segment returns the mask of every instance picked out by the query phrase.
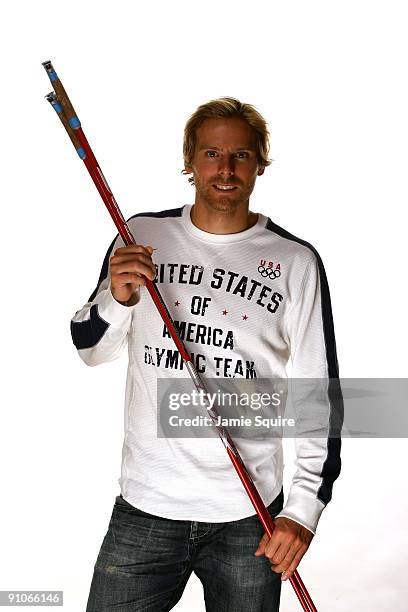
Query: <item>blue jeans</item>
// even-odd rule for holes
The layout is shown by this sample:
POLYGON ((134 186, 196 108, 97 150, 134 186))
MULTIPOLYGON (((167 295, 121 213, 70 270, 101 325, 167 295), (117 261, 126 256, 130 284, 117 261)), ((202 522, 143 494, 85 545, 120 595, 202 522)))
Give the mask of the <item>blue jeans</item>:
MULTIPOLYGON (((195 573, 203 585, 205 603, 207 612, 278 612, 281 586, 281 575, 272 571, 269 560, 265 556, 257 557, 253 556, 264 531, 256 514, 240 520, 222 523, 211 523, 167 519, 146 513, 134 507, 118 495, 115 502, 109 525, 96 562, 86 612, 166 612, 172 609, 180 599, 191 573, 195 573)), ((267 508, 273 519, 283 508, 283 490, 267 508)))

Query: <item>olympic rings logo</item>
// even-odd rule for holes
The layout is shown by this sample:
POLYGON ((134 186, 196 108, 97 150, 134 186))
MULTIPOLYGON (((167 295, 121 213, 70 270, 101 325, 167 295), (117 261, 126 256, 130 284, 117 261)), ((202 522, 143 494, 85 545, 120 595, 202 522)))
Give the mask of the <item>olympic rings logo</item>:
POLYGON ((271 268, 267 268, 264 266, 260 265, 259 267, 258 265, 258 271, 261 275, 264 278, 268 277, 269 279, 273 280, 280 277, 281 273, 282 272, 278 269, 274 270, 271 268))

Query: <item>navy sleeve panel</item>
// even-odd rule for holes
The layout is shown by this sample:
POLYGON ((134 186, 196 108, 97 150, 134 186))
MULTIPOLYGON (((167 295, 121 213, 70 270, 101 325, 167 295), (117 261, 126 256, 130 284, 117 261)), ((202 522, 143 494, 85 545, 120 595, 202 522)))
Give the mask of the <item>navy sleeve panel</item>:
POLYGON ((317 493, 317 497, 326 505, 331 500, 333 484, 340 474, 341 470, 341 432, 343 424, 344 414, 344 405, 340 382, 338 378, 331 378, 329 382, 329 386, 328 390, 330 402, 329 433, 327 441, 327 456, 321 472, 322 482, 317 493))
POLYGON ((295 236, 273 222, 268 218, 266 228, 287 239, 292 240, 309 248, 314 254, 317 260, 320 279, 321 291, 322 318, 329 378, 328 392, 330 404, 329 429, 327 444, 327 455, 321 471, 322 482, 317 493, 317 498, 326 505, 331 500, 333 484, 340 474, 341 468, 341 432, 344 416, 344 406, 340 382, 333 318, 329 288, 326 274, 322 260, 316 249, 309 243, 295 236))
POLYGON ((71 335, 74 344, 78 350, 90 348, 94 347, 101 339, 110 325, 100 317, 98 311, 98 305, 96 304, 90 308, 90 319, 80 322, 71 321, 71 335))
POLYGON ((179 208, 167 209, 162 211, 137 213, 128 219, 129 220, 133 219, 137 217, 163 218, 170 217, 181 217, 182 213, 183 207, 177 207, 179 208))

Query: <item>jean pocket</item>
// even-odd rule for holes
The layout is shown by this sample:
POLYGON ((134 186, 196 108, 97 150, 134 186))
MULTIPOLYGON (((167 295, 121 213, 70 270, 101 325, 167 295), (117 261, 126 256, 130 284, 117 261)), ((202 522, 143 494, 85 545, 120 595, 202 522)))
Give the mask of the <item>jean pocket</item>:
POLYGON ((135 510, 137 509, 133 506, 122 497, 122 495, 117 495, 115 501, 115 506, 118 506, 127 508, 130 510, 135 510))
POLYGON ((114 510, 118 510, 122 512, 126 512, 135 515, 151 518, 155 518, 154 515, 147 513, 136 507, 132 505, 128 502, 120 495, 116 497, 114 506, 114 510))

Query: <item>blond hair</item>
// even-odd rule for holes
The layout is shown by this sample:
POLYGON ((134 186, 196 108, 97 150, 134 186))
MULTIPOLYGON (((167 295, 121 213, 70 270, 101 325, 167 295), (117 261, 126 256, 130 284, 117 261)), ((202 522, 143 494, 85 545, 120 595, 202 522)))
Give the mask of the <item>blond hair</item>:
MULTIPOLYGON (((191 174, 191 172, 187 172, 186 167, 191 167, 196 143, 196 132, 198 127, 202 124, 205 119, 214 118, 224 118, 239 117, 246 121, 253 129, 255 133, 258 165, 262 167, 266 167, 272 163, 268 158, 269 150, 269 134, 266 121, 254 106, 250 104, 241 102, 235 98, 231 97, 222 97, 210 101, 199 106, 196 111, 192 114, 185 125, 183 145, 183 155, 185 168, 182 171, 183 174, 191 174)), ((194 181, 193 177, 189 177, 188 181, 194 185, 194 181)))

